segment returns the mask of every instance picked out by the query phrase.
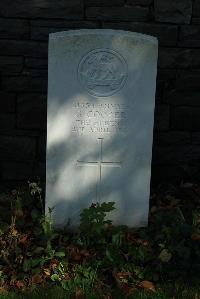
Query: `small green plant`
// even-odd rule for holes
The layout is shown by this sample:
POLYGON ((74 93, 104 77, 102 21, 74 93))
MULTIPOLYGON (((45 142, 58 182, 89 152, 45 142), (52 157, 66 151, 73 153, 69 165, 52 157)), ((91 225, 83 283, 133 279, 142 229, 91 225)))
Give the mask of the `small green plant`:
POLYGON ((115 202, 109 202, 107 203, 105 202, 101 204, 99 203, 93 204, 88 208, 84 209, 80 216, 80 224, 79 228, 81 233, 81 237, 83 241, 87 245, 93 245, 104 244, 106 243, 105 232, 106 227, 108 227, 113 222, 110 220, 106 220, 106 218, 107 214, 115 209, 114 206, 115 202))

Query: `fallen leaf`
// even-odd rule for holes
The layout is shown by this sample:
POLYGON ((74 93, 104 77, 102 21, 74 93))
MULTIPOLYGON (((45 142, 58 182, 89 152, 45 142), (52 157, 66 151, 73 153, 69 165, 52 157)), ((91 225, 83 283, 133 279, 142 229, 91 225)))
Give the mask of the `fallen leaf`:
POLYGON ((43 271, 46 276, 50 276, 51 274, 51 270, 48 268, 44 268, 43 271))
POLYGON ((151 291, 156 292, 155 286, 152 282, 148 281, 143 281, 140 283, 140 287, 145 288, 143 289, 147 289, 151 291))
POLYGON ((33 284, 39 284, 43 282, 43 280, 41 276, 39 275, 35 275, 31 277, 33 278, 31 279, 33 284))
POLYGON ((83 290, 79 288, 80 289, 76 289, 75 296, 76 299, 83 299, 84 298, 84 294, 83 290))
POLYGON ((159 258, 162 262, 166 263, 170 261, 172 257, 172 255, 167 249, 163 249, 160 254, 159 257, 159 258))
POLYGON ((25 282, 21 280, 19 280, 15 282, 15 286, 19 289, 23 289, 25 286, 25 282))
POLYGON ((196 241, 197 239, 199 242, 200 238, 200 234, 196 233, 194 233, 191 235, 191 239, 196 241))
POLYGON ((4 287, 0 287, 0 294, 4 294, 8 292, 7 291, 4 287))

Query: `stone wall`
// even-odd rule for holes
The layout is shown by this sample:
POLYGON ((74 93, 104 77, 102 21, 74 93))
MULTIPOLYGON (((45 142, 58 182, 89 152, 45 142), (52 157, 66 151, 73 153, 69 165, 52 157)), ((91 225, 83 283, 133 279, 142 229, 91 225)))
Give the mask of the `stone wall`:
POLYGON ((1 75, 0 88, 0 179, 3 184, 10 182, 25 181, 39 175, 43 180, 45 175, 46 111, 47 89, 47 67, 48 33, 70 29, 89 28, 106 28, 121 29, 150 34, 159 38, 159 56, 156 101, 154 138, 152 171, 154 180, 179 180, 192 177, 198 178, 200 166, 200 0, 43 0, 0 0, 0 71, 1 75))

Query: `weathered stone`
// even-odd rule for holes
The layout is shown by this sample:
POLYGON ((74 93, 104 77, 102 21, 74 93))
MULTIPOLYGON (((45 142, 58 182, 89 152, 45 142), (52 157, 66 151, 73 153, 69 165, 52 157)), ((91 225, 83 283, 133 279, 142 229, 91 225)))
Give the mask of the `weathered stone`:
POLYGON ((164 130, 168 130, 169 128, 169 106, 167 105, 158 105, 155 110, 155 119, 154 128, 157 130, 163 131, 164 130))
POLYGON ((154 0, 155 12, 155 17, 156 21, 162 22, 166 22, 178 24, 183 24, 181 23, 189 24, 191 19, 192 13, 192 0, 167 0, 169 1, 163 0, 154 0))
POLYGON ((186 163, 194 161, 199 161, 200 157, 200 147, 199 145, 193 146, 195 145, 184 145, 186 146, 180 145, 176 145, 178 146, 154 146, 153 151, 153 162, 159 164, 166 164, 171 165, 179 163, 186 163))
POLYGON ((32 163, 14 162, 3 162, 2 169, 2 180, 6 180, 21 181, 21 180, 26 181, 31 179, 32 177, 32 163))
POLYGON ((14 93, 12 93, 0 92, 0 101, 1 109, 1 113, 11 113, 15 111, 15 99, 16 97, 14 93))
POLYGON ((200 107, 175 107, 171 109, 171 125, 172 129, 179 130, 189 130, 196 131, 200 130, 200 107))
POLYGON ((158 80, 175 80, 176 78, 177 71, 172 69, 162 69, 158 68, 157 72, 157 76, 158 80))
POLYGON ((188 47, 200 47, 200 26, 190 25, 183 25, 185 26, 181 26, 179 37, 179 41, 178 44, 179 46, 188 47))
POLYGON ((159 55, 159 59, 158 64, 160 68, 195 68, 200 67, 200 49, 193 49, 173 48, 160 48, 159 55))
POLYGON ((176 131, 162 132, 156 131, 154 134, 154 144, 157 145, 171 145, 190 144, 191 140, 190 133, 188 132, 180 131, 176 131))
POLYGON ((127 5, 136 5, 147 6, 151 4, 152 4, 153 0, 128 0, 126 1, 127 5))
POLYGON ((7 91, 25 92, 46 92, 47 88, 47 77, 40 77, 22 76, 14 76, 10 77, 3 77, 2 80, 2 85, 3 89, 7 91))
POLYGON ((95 0, 85 0, 84 3, 87 6, 99 6, 97 7, 102 6, 123 6, 124 4, 124 0, 97 0, 93 1, 95 0))
POLYGON ((0 55, 20 55, 34 57, 47 57, 48 46, 47 43, 32 41, 26 40, 28 41, 16 40, 0 40, 0 55))
POLYGON ((2 161, 6 160, 17 161, 26 161, 34 159, 35 155, 36 145, 35 139, 26 137, 6 136, 0 136, 0 160, 2 161))
POLYGON ((46 155, 46 134, 44 135, 40 135, 38 138, 38 142, 37 157, 40 161, 45 161, 46 155))
POLYGON ((23 57, 15 56, 0 56, 0 63, 1 73, 5 75, 7 75, 19 73, 22 71, 23 67, 23 57))
POLYGON ((46 59, 41 58, 37 58, 27 57, 29 58, 25 58, 25 67, 32 69, 47 69, 48 65, 48 60, 46 59))
POLYGON ((152 162, 152 167, 151 184, 154 185, 155 183, 156 187, 159 183, 163 183, 169 182, 170 184, 173 183, 180 183, 186 176, 183 165, 159 165, 156 162, 156 156, 152 162))
POLYGON ((0 38, 4 38, 9 39, 9 38, 18 39, 25 39, 29 37, 29 24, 27 20, 16 19, 12 19, 0 18, 0 38))
POLYGON ((158 76, 157 78, 156 91, 156 97, 161 98, 163 97, 164 89, 165 85, 165 81, 163 80, 159 80, 158 76))
POLYGON ((17 109, 18 113, 17 118, 17 127, 22 129, 45 129, 46 127, 46 96, 38 94, 24 94, 20 96, 18 96, 17 103, 17 109))
POLYGON ((200 132, 192 132, 192 143, 195 144, 200 144, 200 132))
POLYGON ((75 19, 79 19, 83 17, 83 5, 82 0, 65 1, 47 0, 33 0, 35 1, 19 0, 14 1, 12 0, 5 1, 0 1, 0 10, 3 17, 10 17, 33 18, 54 18, 75 19))
POLYGON ((15 124, 15 114, 10 114, 0 113, 0 133, 5 132, 10 132, 13 128, 14 130, 15 124))
POLYGON ((145 7, 140 7, 137 6, 135 7, 92 7, 86 8, 86 17, 90 19, 105 20, 111 21, 114 20, 129 21, 133 20, 138 21, 147 21, 149 17, 149 9, 145 7))
POLYGON ((200 17, 200 0, 194 0, 193 9, 193 16, 196 17, 200 17))
POLYGON ((157 37, 159 41, 159 44, 163 46, 175 46, 177 41, 178 29, 176 25, 155 24, 151 24, 138 22, 114 22, 116 23, 110 22, 103 22, 103 28, 114 29, 119 29, 133 31, 137 32, 151 35, 157 37))
POLYGON ((84 21, 58 21, 37 21, 35 20, 31 22, 31 39, 38 40, 48 40, 49 34, 52 33, 70 29, 74 29, 89 28, 87 29, 93 28, 97 28, 98 24, 94 22, 84 21))
POLYGON ((41 181, 45 181, 46 168, 46 164, 43 162, 44 163, 40 162, 36 162, 35 164, 34 162, 33 171, 33 177, 39 178, 37 177, 39 177, 41 181))
POLYGON ((174 89, 170 91, 166 90, 166 92, 164 92, 164 97, 163 102, 167 103, 171 105, 176 105, 195 106, 200 106, 200 101, 199 92, 183 91, 179 91, 175 89, 174 89))
POLYGON ((175 85, 176 89, 181 90, 195 92, 199 92, 200 86, 200 70, 182 70, 177 72, 177 78, 175 82, 175 85))
POLYGON ((29 76, 38 78, 39 77, 43 78, 44 81, 46 77, 47 79, 48 74, 48 70, 46 69, 41 69, 43 68, 37 69, 36 69, 24 67, 22 74, 21 72, 22 77, 23 75, 25 76, 29 76))

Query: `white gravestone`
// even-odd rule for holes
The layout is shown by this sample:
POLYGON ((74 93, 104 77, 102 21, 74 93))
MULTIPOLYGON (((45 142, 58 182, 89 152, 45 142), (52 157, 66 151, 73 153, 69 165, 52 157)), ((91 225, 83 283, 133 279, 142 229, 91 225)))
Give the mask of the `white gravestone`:
POLYGON ((47 152, 46 183, 46 213, 49 208, 53 208, 53 218, 55 227, 63 227, 69 220, 72 226, 76 226, 79 221, 79 215, 83 208, 89 207, 92 203, 114 201, 116 209, 111 213, 110 217, 115 225, 121 224, 136 227, 146 226, 148 222, 149 194, 150 188, 151 164, 154 113, 157 61, 157 39, 153 37, 136 33, 117 30, 74 30, 50 34, 49 43, 48 88, 47 152))

